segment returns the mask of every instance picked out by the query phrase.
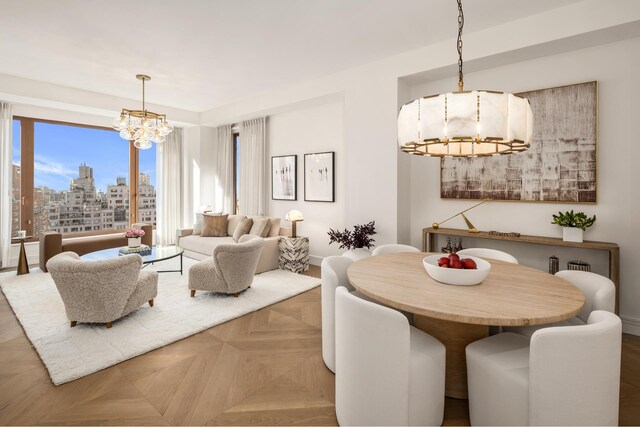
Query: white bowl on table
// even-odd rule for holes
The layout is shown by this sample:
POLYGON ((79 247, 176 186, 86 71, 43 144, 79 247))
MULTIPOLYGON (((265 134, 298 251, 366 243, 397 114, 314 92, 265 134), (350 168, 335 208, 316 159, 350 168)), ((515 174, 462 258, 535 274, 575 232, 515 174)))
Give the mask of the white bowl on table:
POLYGON ((439 282, 451 285, 468 286, 480 284, 488 275, 492 265, 487 261, 481 258, 473 256, 465 256, 461 258, 469 258, 476 261, 477 269, 459 269, 438 267, 438 259, 448 256, 445 253, 441 255, 434 255, 428 256, 423 259, 423 265, 430 277, 439 282))

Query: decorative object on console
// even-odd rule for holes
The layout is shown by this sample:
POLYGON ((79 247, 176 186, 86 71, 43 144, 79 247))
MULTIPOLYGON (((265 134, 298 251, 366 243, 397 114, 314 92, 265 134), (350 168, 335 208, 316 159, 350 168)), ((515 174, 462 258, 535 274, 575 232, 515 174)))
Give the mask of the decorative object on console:
POLYGON ((335 202, 335 152, 324 152, 322 153, 313 153, 304 155, 304 183, 305 201, 335 202))
POLYGON ((576 213, 573 210, 565 212, 559 212, 553 215, 553 220, 551 224, 559 225, 563 227, 563 240, 569 242, 576 242, 580 243, 583 242, 583 232, 594 224, 596 220, 596 215, 590 218, 583 212, 578 212, 576 213))
POLYGON ((481 202, 474 205, 464 210, 459 212, 444 220, 439 223, 435 222, 431 225, 435 229, 439 229, 440 225, 458 216, 462 216, 462 217, 467 225, 470 233, 478 233, 478 231, 469 220, 464 213, 474 208, 491 200, 492 199, 486 199, 481 202))
POLYGON ((488 234, 491 235, 507 237, 520 237, 521 235, 521 233, 515 232, 505 232, 493 231, 489 231, 488 234))
POLYGON ((376 234, 375 227, 375 221, 371 221, 370 223, 359 225, 355 225, 352 231, 346 229, 342 231, 330 229, 328 233, 330 239, 330 243, 339 243, 339 249, 347 249, 349 250, 342 255, 358 260, 372 255, 369 250, 374 244, 372 243, 376 241, 369 236, 376 234))
POLYGON ((458 36, 457 40, 458 62, 458 92, 422 97, 403 105, 398 115, 398 142, 402 151, 417 155, 444 157, 474 157, 518 153, 528 149, 532 140, 533 128, 533 114, 528 100, 524 97, 507 93, 480 90, 464 91, 463 76, 462 35, 464 20, 461 0, 458 0, 458 36))
POLYGON ((272 166, 271 170, 272 176, 271 180, 272 186, 272 200, 288 200, 292 201, 297 200, 297 155, 286 155, 282 156, 272 156, 272 166))
POLYGON ((301 212, 297 210, 292 210, 286 213, 285 220, 291 222, 292 226, 292 233, 291 237, 295 238, 297 237, 296 230, 296 224, 298 221, 302 221, 304 220, 303 216, 301 212))
POLYGON ((279 237, 278 243, 279 251, 279 269, 286 270, 296 273, 302 273, 308 271, 309 267, 309 241, 308 237, 283 236, 285 237, 279 237))
POLYGON ((137 248, 141 246, 141 238, 145 235, 145 231, 141 229, 137 228, 132 228, 125 230, 124 236, 128 239, 128 248, 137 248))
POLYGON ((559 270, 559 258, 554 255, 549 258, 549 273, 553 275, 554 274, 556 274, 559 270))
POLYGON ((591 266, 589 263, 582 261, 576 260, 574 261, 569 261, 567 264, 567 269, 570 270, 575 270, 580 271, 591 272, 591 266))
POLYGON ((518 94, 529 98, 536 124, 530 150, 516 157, 504 156, 473 159, 444 158, 441 162, 441 197, 449 199, 482 199, 488 197, 494 200, 584 203, 595 203, 597 199, 596 171, 597 167, 597 81, 566 86, 532 91, 518 94))
POLYGON ((131 110, 123 108, 120 116, 113 121, 113 128, 120 132, 120 137, 128 141, 134 141, 135 148, 142 149, 146 149, 151 148, 152 142, 161 143, 165 141, 165 137, 173 131, 174 127, 166 121, 166 115, 152 112, 147 110, 145 104, 145 81, 149 81, 151 77, 143 74, 139 74, 135 77, 142 81, 142 110, 131 110))

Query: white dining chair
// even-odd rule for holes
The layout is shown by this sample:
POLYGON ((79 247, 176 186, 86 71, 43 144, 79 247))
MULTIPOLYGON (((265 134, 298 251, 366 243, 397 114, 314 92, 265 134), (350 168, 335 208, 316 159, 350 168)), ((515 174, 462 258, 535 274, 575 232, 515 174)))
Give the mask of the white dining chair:
POLYGON ((433 337, 409 325, 407 319, 398 311, 359 298, 342 286, 336 290, 336 321, 341 327, 336 329, 336 415, 340 425, 441 425, 443 419, 445 379, 445 347, 433 337))
POLYGON ((603 276, 589 272, 570 270, 564 270, 556 273, 557 276, 568 281, 582 291, 585 297, 585 303, 580 313, 576 316, 561 322, 548 325, 527 326, 519 327, 502 327, 503 331, 513 332, 530 338, 536 330, 549 327, 558 326, 565 326, 582 325, 586 324, 591 312, 597 310, 602 310, 615 313, 615 297, 616 291, 614 283, 609 279, 603 276))
POLYGON ((322 352, 325 365, 333 372, 335 371, 335 292, 338 287, 342 286, 351 291, 355 290, 349 283, 347 276, 347 269, 354 261, 350 258, 342 256, 330 256, 323 259, 321 266, 321 304, 322 326, 322 352))
POLYGON ((531 339, 514 333, 503 333, 477 341, 467 346, 466 351, 468 377, 470 420, 472 425, 617 425, 618 421, 621 351, 621 321, 615 314, 605 311, 592 311, 586 325, 544 328, 536 331, 531 339))
POLYGON ((458 251, 457 254, 460 256, 466 255, 467 256, 474 256, 484 258, 489 258, 501 261, 513 263, 518 265, 518 260, 513 256, 506 252, 494 249, 488 248, 469 248, 458 251))
POLYGON ((392 253, 416 253, 421 251, 412 246, 401 244, 386 244, 377 247, 373 250, 372 255, 373 256, 392 253))

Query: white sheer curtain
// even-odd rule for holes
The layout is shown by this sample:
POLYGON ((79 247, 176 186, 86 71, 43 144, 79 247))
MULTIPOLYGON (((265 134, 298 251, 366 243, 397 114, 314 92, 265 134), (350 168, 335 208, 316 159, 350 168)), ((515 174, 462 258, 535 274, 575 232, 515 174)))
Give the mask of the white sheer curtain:
POLYGON ((259 215, 266 214, 267 179, 266 172, 266 117, 262 117, 242 122, 240 128, 240 201, 239 205, 240 214, 247 215, 259 215))
POLYGON ((182 152, 183 130, 176 127, 166 138, 165 142, 158 144, 157 172, 159 185, 157 197, 157 210, 156 243, 160 245, 171 245, 176 243, 176 231, 182 224, 182 152))
POLYGON ((233 203, 234 189, 233 187, 234 179, 233 175, 234 171, 233 134, 231 125, 224 125, 215 128, 215 139, 213 142, 213 153, 214 159, 213 163, 214 171, 213 205, 212 208, 214 212, 234 213, 233 203))
POLYGON ((0 267, 8 267, 10 254, 11 240, 12 204, 12 111, 11 104, 0 101, 0 267))

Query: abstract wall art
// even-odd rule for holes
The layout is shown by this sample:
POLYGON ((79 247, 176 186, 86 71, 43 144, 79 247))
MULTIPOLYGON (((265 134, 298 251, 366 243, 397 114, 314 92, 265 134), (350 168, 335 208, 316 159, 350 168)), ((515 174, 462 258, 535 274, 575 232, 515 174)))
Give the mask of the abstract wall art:
POLYGON ((334 169, 335 163, 335 152, 325 152, 321 153, 304 154, 304 194, 305 201, 335 202, 335 183, 334 181, 335 173, 334 169))
POLYGON ((297 155, 287 155, 283 156, 272 156, 272 200, 297 200, 297 155))
POLYGON ((597 109, 598 87, 596 81, 527 92, 518 94, 529 99, 532 108, 534 121, 532 145, 527 151, 511 155, 477 158, 442 158, 441 163, 441 199, 486 199, 516 201, 576 203, 597 203, 597 109))

